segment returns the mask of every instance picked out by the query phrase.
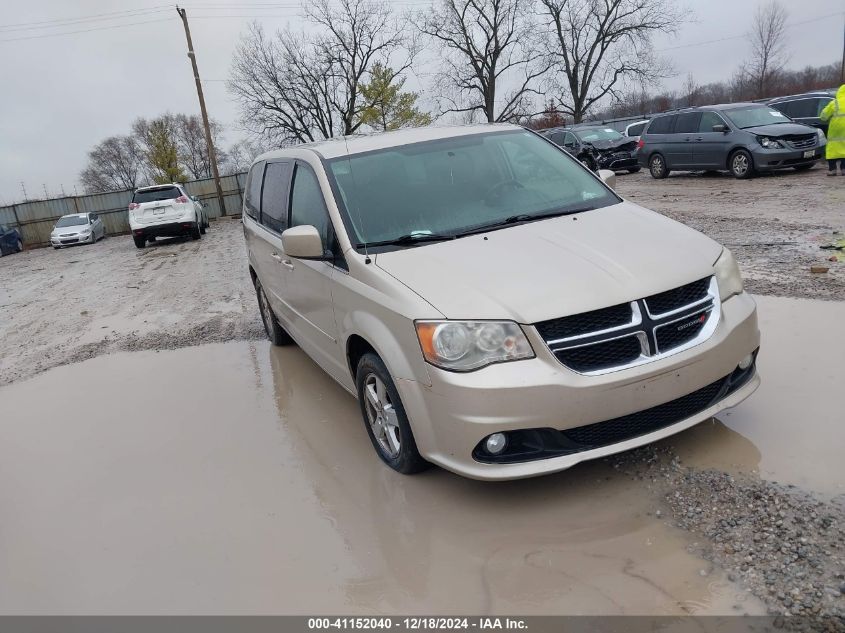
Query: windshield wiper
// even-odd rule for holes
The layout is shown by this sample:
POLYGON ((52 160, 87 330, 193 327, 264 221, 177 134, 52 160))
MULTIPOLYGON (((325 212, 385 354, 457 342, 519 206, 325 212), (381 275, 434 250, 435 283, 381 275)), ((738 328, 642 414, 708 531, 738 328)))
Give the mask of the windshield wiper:
POLYGON ((597 207, 587 206, 578 208, 552 211, 536 214, 519 214, 511 216, 499 221, 471 228, 456 235, 460 236, 474 234, 497 228, 524 223, 536 220, 545 219, 575 214, 593 210, 597 207))
POLYGON ((445 241, 454 239, 458 236, 451 234, 419 233, 414 232, 391 239, 372 242, 361 243, 357 244, 357 248, 374 247, 388 245, 408 245, 425 242, 445 241))

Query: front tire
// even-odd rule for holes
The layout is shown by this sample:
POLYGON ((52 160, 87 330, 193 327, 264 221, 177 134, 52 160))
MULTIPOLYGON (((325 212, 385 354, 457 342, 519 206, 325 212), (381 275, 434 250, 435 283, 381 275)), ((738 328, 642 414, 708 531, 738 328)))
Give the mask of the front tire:
POLYGON ((285 330, 282 328, 274 314, 261 284, 257 277, 254 282, 261 318, 267 335, 273 345, 280 346, 290 344, 292 340, 285 330))
POLYGON ((649 169, 651 176, 655 179, 664 179, 669 176, 670 171, 667 166, 664 157, 660 154, 655 154, 649 158, 649 169))
POLYGON ((753 160, 749 152, 741 149, 733 153, 729 160, 729 169, 732 175, 738 179, 748 179, 754 174, 753 160))
POLYGON ((379 457, 390 467, 400 473, 410 475, 424 470, 431 465, 419 454, 411 428, 397 389, 383 361, 373 353, 367 353, 359 361, 356 373, 356 385, 363 418, 368 435, 379 457))

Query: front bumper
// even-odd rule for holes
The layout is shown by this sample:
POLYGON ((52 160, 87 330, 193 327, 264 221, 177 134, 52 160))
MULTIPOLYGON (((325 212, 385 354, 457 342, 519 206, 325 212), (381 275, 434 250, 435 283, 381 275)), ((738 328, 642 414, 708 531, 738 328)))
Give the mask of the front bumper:
POLYGON ((757 148, 752 151, 755 170, 762 172, 812 164, 824 157, 826 144, 800 150, 790 148, 774 149, 757 148))
POLYGON ((630 169, 639 167, 639 164, 636 155, 632 154, 625 156, 603 156, 599 155, 597 160, 599 168, 603 169, 620 170, 630 169))
POLYGON ((94 239, 93 233, 86 235, 76 235, 67 237, 61 236, 55 237, 51 236, 50 240, 51 246, 57 247, 68 246, 85 243, 92 243, 94 239))
POLYGON ((612 454, 659 440, 705 420, 723 409, 736 405, 753 392, 759 384, 759 378, 753 369, 743 382, 727 395, 690 415, 651 432, 589 450, 513 463, 486 463, 472 456, 480 442, 491 433, 530 429, 571 430, 620 418, 668 403, 703 389, 731 375, 740 361, 760 347, 755 302, 745 292, 723 303, 721 319, 713 335, 701 344, 680 353, 633 368, 596 376, 579 375, 563 367, 554 357, 532 328, 526 330, 536 354, 535 359, 493 365, 476 372, 454 373, 429 367, 431 387, 409 380, 396 380, 420 452, 426 459, 447 469, 471 478, 492 480, 520 478, 563 470, 583 461, 612 454))

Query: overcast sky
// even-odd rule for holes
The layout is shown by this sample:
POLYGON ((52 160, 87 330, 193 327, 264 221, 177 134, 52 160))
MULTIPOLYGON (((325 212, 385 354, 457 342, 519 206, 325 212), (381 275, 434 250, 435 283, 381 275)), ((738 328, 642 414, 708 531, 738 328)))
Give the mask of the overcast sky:
MULTIPOLYGON (((89 148, 107 136, 127 133, 132 120, 139 116, 152 117, 165 111, 198 113, 198 104, 181 23, 173 7, 154 4, 163 0, 48 0, 0 0, 0 177, 0 205, 22 199, 21 180, 30 197, 43 197, 45 184, 49 195, 72 194, 89 148), (56 36, 73 30, 85 32, 56 36), (58 25, 55 20, 72 20, 58 25)), ((226 127, 225 145, 238 139, 236 106, 226 92, 230 56, 239 37, 251 20, 259 19, 268 30, 302 23, 298 0, 190 0, 181 5, 187 7, 208 109, 226 127)), ((674 62, 679 75, 663 83, 667 88, 679 88, 689 71, 699 84, 729 78, 749 50, 743 34, 749 28, 756 3, 749 0, 686 0, 695 20, 685 25, 675 38, 660 37, 654 45, 674 62), (701 43, 740 35, 721 42, 701 43)), ((838 60, 843 52, 843 0, 803 0, 798 11, 795 3, 785 3, 790 10, 788 36, 790 67, 825 64, 838 60)), ((424 8, 425 0, 393 0, 402 8, 424 8)))

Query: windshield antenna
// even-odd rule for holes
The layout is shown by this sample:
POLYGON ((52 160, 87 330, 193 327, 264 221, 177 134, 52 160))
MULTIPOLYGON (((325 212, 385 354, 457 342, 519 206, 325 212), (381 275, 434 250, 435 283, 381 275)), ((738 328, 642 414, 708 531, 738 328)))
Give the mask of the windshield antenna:
MULTIPOLYGON (((348 143, 348 137, 344 134, 343 138, 345 145, 347 154, 346 154, 350 172, 350 176, 356 193, 355 198, 355 208, 357 217, 359 221, 359 225, 363 230, 363 221, 358 203, 360 197, 358 194, 358 188, 349 152, 348 143)), ((363 246, 365 257, 364 264, 371 264, 372 261, 369 255, 366 240, 361 245, 363 246)))

